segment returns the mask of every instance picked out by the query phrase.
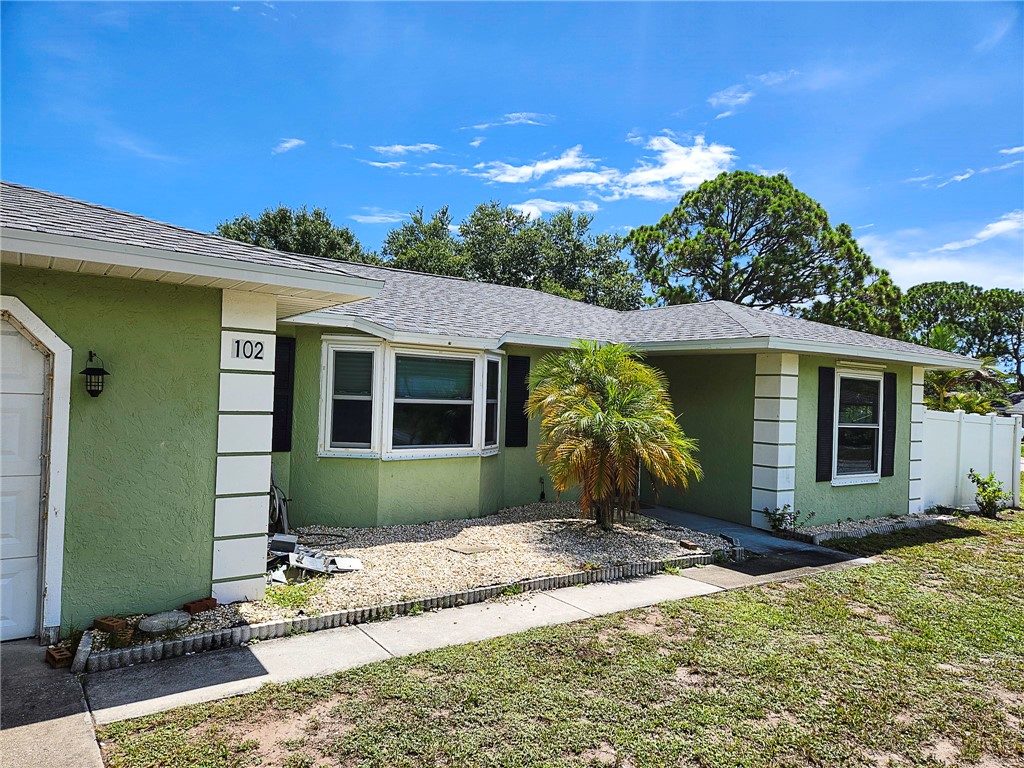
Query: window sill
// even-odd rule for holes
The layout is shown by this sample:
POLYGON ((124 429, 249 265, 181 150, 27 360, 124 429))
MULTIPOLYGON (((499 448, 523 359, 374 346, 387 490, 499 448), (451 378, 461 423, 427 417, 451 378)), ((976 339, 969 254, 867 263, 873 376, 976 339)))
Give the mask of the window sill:
POLYGON ((836 487, 853 486, 857 485, 878 484, 880 481, 880 475, 872 475, 870 476, 853 476, 834 478, 831 482, 831 486, 836 487))
POLYGON ((336 449, 334 450, 322 450, 317 453, 317 458, 349 458, 372 459, 380 459, 381 457, 379 453, 366 450, 362 451, 358 450, 344 450, 336 449))

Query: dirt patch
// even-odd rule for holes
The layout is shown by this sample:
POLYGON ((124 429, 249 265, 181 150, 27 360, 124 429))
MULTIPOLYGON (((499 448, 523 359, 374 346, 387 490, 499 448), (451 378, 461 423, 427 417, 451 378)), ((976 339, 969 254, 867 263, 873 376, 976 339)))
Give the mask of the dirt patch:
POLYGON ((651 610, 639 617, 632 616, 624 618, 623 625, 626 630, 635 634, 649 635, 658 633, 662 631, 664 618, 660 611, 656 610, 651 610))
POLYGON ((956 744, 946 738, 941 738, 932 744, 925 746, 922 750, 926 757, 951 765, 957 765, 960 751, 956 744))
POLYGON ((339 695, 318 703, 302 714, 277 720, 270 720, 247 725, 237 732, 240 741, 255 740, 259 743, 258 754, 265 765, 282 765, 288 757, 301 751, 312 759, 314 765, 321 765, 327 758, 318 752, 314 745, 307 744, 309 733, 315 733, 317 742, 325 743, 344 735, 354 728, 354 724, 333 714, 332 710, 347 697, 339 695))
POLYGON ((868 752, 864 757, 876 768, 901 768, 909 764, 903 757, 894 753, 868 752))
POLYGON ((602 742, 597 748, 586 750, 580 754, 580 758, 588 764, 607 766, 617 766, 617 768, 635 768, 634 763, 627 758, 620 758, 612 745, 606 742, 602 742))
POLYGON ((676 681, 691 686, 703 685, 705 679, 701 674, 687 667, 680 667, 676 669, 674 676, 676 681))

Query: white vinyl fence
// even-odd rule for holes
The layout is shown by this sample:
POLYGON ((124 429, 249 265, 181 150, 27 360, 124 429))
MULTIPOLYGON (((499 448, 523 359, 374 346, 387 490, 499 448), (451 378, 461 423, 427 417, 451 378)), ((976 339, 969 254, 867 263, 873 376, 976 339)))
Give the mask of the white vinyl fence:
POLYGON ((1020 475, 1021 468, 1020 449, 1024 429, 1020 416, 1007 417, 967 414, 960 410, 950 413, 926 410, 923 427, 923 500, 925 508, 937 505, 956 507, 975 507, 975 486, 968 478, 968 471, 973 468, 980 476, 993 472, 1003 484, 1003 489, 1012 493, 1015 506, 1020 506, 1021 498, 1020 475))

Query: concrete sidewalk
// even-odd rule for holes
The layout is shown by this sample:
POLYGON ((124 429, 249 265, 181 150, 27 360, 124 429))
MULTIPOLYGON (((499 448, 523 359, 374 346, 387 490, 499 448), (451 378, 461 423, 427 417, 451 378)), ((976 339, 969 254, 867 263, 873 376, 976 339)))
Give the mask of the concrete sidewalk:
POLYGON ((441 647, 473 642, 518 632, 720 591, 720 587, 682 576, 662 575, 645 578, 530 593, 510 599, 345 627, 153 663, 90 674, 85 679, 86 697, 98 725, 150 714, 181 705, 198 703, 250 692, 269 682, 282 682, 331 673, 377 661, 441 647))

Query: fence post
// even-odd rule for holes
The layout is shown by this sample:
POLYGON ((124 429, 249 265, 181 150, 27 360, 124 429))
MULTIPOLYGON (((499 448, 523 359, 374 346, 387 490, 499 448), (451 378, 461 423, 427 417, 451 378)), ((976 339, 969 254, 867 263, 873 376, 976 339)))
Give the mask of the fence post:
POLYGON ((1015 414, 1014 418, 1013 435, 1013 449, 1011 457, 1012 467, 1011 484, 1014 508, 1021 508, 1021 461, 1020 448, 1022 440, 1024 440, 1024 417, 1015 414))
POLYGON ((964 474, 963 469, 962 435, 963 427, 963 420, 965 413, 961 408, 954 411, 957 417, 956 426, 955 455, 955 467, 956 477, 954 491, 954 506, 958 507, 963 506, 962 499, 962 490, 964 474))

